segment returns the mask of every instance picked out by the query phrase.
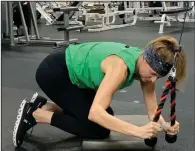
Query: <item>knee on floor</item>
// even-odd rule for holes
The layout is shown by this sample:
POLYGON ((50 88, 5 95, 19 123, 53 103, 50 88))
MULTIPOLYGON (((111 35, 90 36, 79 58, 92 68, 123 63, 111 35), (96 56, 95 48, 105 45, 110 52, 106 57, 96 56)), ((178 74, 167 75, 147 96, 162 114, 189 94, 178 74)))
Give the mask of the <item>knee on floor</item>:
POLYGON ((103 139, 108 138, 110 134, 110 130, 100 127, 100 128, 91 129, 90 132, 90 137, 89 135, 90 139, 103 139))

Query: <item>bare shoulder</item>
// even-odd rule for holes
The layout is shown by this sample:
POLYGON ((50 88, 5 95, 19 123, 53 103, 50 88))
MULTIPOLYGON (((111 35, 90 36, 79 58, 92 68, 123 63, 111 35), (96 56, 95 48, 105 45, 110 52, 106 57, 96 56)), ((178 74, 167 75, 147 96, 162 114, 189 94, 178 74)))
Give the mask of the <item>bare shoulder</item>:
POLYGON ((115 55, 112 55, 108 57, 103 60, 101 64, 102 71, 105 73, 105 72, 110 71, 121 72, 126 74, 128 70, 128 68, 124 61, 123 60, 123 59, 115 55))
POLYGON ((112 55, 103 60, 101 64, 102 71, 103 71, 105 75, 104 78, 101 83, 99 88, 107 95, 109 95, 107 94, 113 95, 116 91, 125 81, 128 75, 128 69, 126 65, 122 59, 121 58, 114 55, 112 55))

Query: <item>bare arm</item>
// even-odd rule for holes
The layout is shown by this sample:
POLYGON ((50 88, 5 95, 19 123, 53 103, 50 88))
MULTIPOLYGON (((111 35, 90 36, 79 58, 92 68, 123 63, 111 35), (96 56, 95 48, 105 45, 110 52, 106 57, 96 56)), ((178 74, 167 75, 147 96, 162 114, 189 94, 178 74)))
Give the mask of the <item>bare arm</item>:
MULTIPOLYGON (((141 86, 143 93, 144 100, 147 108, 149 120, 152 121, 154 117, 156 111, 158 107, 156 96, 155 89, 155 83, 149 82, 140 82, 141 84, 141 86)), ((162 124, 165 122, 165 121, 162 116, 160 116, 159 123, 162 124)))
POLYGON ((114 131, 128 135, 132 135, 136 136, 136 135, 138 131, 138 127, 132 124, 123 121, 107 113, 106 110, 110 105, 112 100, 113 95, 120 86, 125 80, 127 76, 127 68, 125 64, 121 59, 117 57, 117 58, 118 59, 114 58, 114 61, 109 61, 104 63, 101 69, 105 72, 105 76, 103 80, 100 85, 89 113, 89 119, 94 122, 104 127, 113 131, 114 131))

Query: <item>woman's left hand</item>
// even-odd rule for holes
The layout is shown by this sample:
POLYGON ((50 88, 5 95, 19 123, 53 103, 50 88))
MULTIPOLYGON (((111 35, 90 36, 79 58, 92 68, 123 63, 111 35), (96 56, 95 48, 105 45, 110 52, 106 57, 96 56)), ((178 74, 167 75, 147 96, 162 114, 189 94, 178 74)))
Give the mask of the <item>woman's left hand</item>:
POLYGON ((179 131, 179 124, 176 120, 175 123, 172 127, 171 125, 172 124, 167 122, 162 125, 163 130, 169 134, 172 135, 176 135, 179 131))

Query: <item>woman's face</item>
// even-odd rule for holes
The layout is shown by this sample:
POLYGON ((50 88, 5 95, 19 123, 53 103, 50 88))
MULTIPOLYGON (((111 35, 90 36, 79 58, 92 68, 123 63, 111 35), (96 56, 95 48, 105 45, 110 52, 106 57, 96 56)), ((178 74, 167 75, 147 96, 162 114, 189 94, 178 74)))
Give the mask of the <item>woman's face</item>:
POLYGON ((160 77, 149 65, 146 61, 147 60, 142 60, 141 64, 140 62, 139 73, 140 79, 144 82, 150 82, 154 83, 159 77, 160 79, 160 77))

